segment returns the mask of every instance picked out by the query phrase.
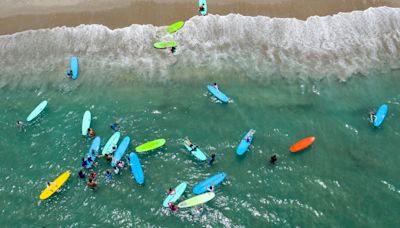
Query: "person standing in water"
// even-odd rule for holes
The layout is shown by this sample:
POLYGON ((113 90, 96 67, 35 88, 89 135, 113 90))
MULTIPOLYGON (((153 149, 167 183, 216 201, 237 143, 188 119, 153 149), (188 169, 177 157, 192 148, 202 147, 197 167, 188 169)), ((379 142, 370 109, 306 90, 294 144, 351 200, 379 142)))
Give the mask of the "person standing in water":
POLYGON ((369 121, 370 123, 374 123, 375 119, 376 119, 376 115, 375 111, 370 111, 369 114, 369 121))
POLYGON ((270 163, 272 164, 276 164, 275 163, 277 160, 277 155, 275 154, 273 154, 270 159, 270 163))
POLYGON ((85 177, 85 174, 84 174, 83 170, 80 170, 78 174, 78 176, 82 179, 86 178, 85 177))
POLYGON ((112 123, 114 124, 110 125, 110 128, 115 132, 117 132, 119 129, 119 125, 116 123, 112 123))
POLYGON ((105 174, 106 182, 109 183, 112 181, 112 175, 110 171, 108 169, 105 174))
POLYGON ((211 158, 208 163, 210 165, 212 165, 215 160, 215 156, 217 155, 213 154, 212 153, 211 158))

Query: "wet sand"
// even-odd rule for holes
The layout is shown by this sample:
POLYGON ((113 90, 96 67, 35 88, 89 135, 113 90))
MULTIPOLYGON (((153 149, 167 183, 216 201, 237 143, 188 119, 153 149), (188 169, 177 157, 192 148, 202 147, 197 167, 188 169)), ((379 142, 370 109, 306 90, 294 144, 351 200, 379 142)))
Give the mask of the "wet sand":
MULTIPOLYGON (((48 28, 60 26, 76 26, 82 24, 102 24, 112 29, 124 27, 134 24, 142 24, 167 25, 179 20, 186 20, 198 14, 197 1, 189 2, 191 3, 179 1, 172 3, 164 3, 148 1, 138 1, 126 0, 122 1, 116 5, 116 3, 105 1, 95 5, 92 1, 86 2, 79 2, 79 0, 71 0, 58 4, 54 1, 51 6, 31 5, 9 5, 5 4, 0 11, 0 32, 1 35, 10 34, 21 31, 33 29, 48 28)), ((364 10, 370 7, 386 6, 393 7, 400 7, 400 2, 396 2, 388 0, 345 0, 341 1, 333 0, 286 0, 281 1, 271 0, 264 2, 257 0, 222 0, 217 2, 209 1, 208 6, 210 14, 214 14, 225 15, 231 13, 236 13, 244 15, 253 16, 261 15, 270 17, 293 18, 304 19, 315 15, 322 16, 335 14, 339 12, 348 12, 356 10, 364 10)), ((39 4, 46 4, 42 2, 39 4)))

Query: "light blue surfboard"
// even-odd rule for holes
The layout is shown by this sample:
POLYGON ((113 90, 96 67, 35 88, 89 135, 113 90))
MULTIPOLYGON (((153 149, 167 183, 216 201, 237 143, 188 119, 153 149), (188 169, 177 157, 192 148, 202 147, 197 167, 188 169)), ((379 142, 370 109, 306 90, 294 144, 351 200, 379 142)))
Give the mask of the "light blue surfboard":
MULTIPOLYGON (((101 142, 101 139, 98 135, 93 141, 90 148, 89 147, 88 157, 90 156, 93 161, 95 161, 96 157, 99 153, 100 146, 101 142), (93 156, 92 151, 93 149, 95 153, 93 156)), ((91 162, 88 162, 87 168, 91 168, 92 164, 91 162)))
POLYGON ((206 0, 199 0, 199 8, 202 4, 204 8, 204 10, 202 11, 199 12, 204 16, 207 14, 208 9, 206 0))
POLYGON ((386 104, 382 104, 384 105, 381 105, 376 113, 376 117, 374 121, 374 125, 375 127, 379 127, 383 122, 386 117, 388 110, 388 106, 386 104))
POLYGON ((189 146, 184 143, 185 148, 194 156, 199 159, 199 160, 204 161, 207 159, 206 155, 198 148, 195 149, 197 150, 191 151, 192 150, 189 146))
POLYGON ((138 157, 136 153, 132 152, 130 154, 130 159, 131 171, 134 177, 134 178, 138 184, 143 184, 144 182, 144 175, 141 164, 138 157))
POLYGON ((106 144, 103 148, 102 153, 103 155, 107 154, 111 154, 112 152, 112 147, 118 143, 120 136, 120 132, 115 132, 109 139, 106 144))
POLYGON ((250 146, 254 136, 254 131, 252 128, 243 138, 239 144, 237 148, 237 155, 242 155, 247 152, 249 146, 250 146), (253 135, 250 137, 248 142, 247 143, 247 139, 250 133, 252 133, 253 131, 253 135))
POLYGON ((72 58, 71 56, 70 63, 70 68, 72 71, 72 79, 76 79, 78 76, 79 67, 78 66, 78 58, 74 56, 72 58))
POLYGON ((46 107, 48 102, 46 101, 42 101, 28 116, 26 120, 27 121, 29 122, 36 118, 46 107))
POLYGON ((225 173, 221 172, 222 173, 217 173, 217 174, 205 180, 197 185, 193 188, 193 193, 196 194, 200 194, 204 193, 208 191, 207 188, 212 185, 215 187, 218 185, 225 179, 226 175, 225 173))
POLYGON ((81 132, 83 136, 86 136, 87 135, 87 131, 90 127, 91 119, 91 115, 90 111, 85 111, 84 115, 83 116, 82 123, 82 127, 81 132))
POLYGON ((128 147, 130 143, 130 138, 129 136, 125 136, 117 148, 116 152, 114 154, 111 164, 112 167, 115 166, 117 161, 121 160, 121 159, 128 147))
POLYGON ((187 184, 186 182, 182 182, 182 183, 178 185, 175 189, 175 190, 174 194, 171 194, 167 196, 163 203, 164 208, 165 207, 169 207, 168 203, 170 202, 175 203, 181 196, 184 192, 187 186, 187 184))
POLYGON ((223 93, 218 89, 216 88, 212 85, 208 85, 207 87, 208 91, 218 99, 223 102, 226 103, 228 102, 229 98, 223 93))

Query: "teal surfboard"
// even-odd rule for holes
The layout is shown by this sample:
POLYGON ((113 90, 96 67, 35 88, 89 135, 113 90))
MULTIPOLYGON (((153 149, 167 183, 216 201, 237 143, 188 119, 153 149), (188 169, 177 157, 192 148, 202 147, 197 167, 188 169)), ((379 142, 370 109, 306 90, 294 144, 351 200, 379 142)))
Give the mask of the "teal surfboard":
POLYGON ((138 184, 143 184, 145 179, 144 177, 144 173, 140 162, 138 157, 136 153, 131 152, 129 157, 130 159, 131 171, 134 177, 134 178, 138 184))
POLYGON ((46 107, 48 102, 46 101, 42 101, 28 116, 26 120, 27 121, 29 122, 36 118, 46 107))
POLYGON ((78 77, 78 69, 79 71, 78 62, 78 58, 74 56, 72 58, 71 56, 70 63, 70 67, 72 71, 72 77, 70 78, 75 79, 78 77))
POLYGON ((226 103, 230 100, 229 99, 227 96, 214 86, 212 85, 208 85, 207 87, 208 91, 218 99, 223 102, 226 103))
POLYGON ((255 131, 252 128, 243 138, 239 144, 237 148, 237 155, 242 155, 246 152, 247 152, 249 146, 250 146, 254 136, 255 131), (249 141, 247 141, 247 137, 248 138, 250 133, 254 133, 253 134, 249 139, 249 141))
POLYGON ((386 104, 382 104, 384 105, 381 105, 376 113, 376 117, 374 121, 374 125, 375 127, 379 127, 383 122, 386 117, 388 110, 388 106, 386 104))
POLYGON ((115 166, 117 161, 121 160, 130 143, 130 137, 126 135, 117 148, 116 152, 114 154, 111 164, 112 167, 115 166))
MULTIPOLYGON (((101 138, 97 136, 93 141, 87 155, 89 158, 89 155, 94 162, 99 152, 101 142, 101 138), (95 153, 93 156, 92 151, 93 149, 95 153)), ((88 162, 87 168, 91 168, 92 164, 91 162, 88 162)))
POLYGON ((185 182, 183 182, 177 186, 174 190, 175 190, 174 192, 167 196, 163 203, 164 208, 165 207, 169 207, 168 203, 170 202, 175 203, 181 196, 184 192, 187 186, 187 183, 185 182))
POLYGON ((206 0, 199 0, 199 9, 201 5, 202 7, 203 5, 204 10, 200 11, 200 14, 204 16, 207 14, 208 9, 206 0))
POLYGON ((102 152, 103 155, 107 154, 111 154, 112 150, 112 147, 118 143, 120 136, 120 132, 115 132, 109 139, 103 149, 102 152))
POLYGON ((84 116, 83 114, 82 127, 82 135, 86 136, 87 135, 87 131, 90 127, 91 119, 91 115, 90 111, 85 111, 84 116))
POLYGON ((205 154, 198 148, 195 149, 197 150, 191 151, 192 150, 188 145, 187 146, 185 142, 184 144, 185 148, 190 152, 191 152, 191 154, 197 158, 202 161, 205 161, 207 158, 205 154))

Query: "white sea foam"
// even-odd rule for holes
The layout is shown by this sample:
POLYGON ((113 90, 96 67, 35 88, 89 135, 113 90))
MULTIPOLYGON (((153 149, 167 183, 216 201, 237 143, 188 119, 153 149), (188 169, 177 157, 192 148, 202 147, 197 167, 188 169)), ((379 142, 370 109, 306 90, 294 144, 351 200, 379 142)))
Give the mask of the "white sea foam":
MULTIPOLYGON (((344 80, 354 74, 360 73, 365 74, 371 70, 378 70, 396 68, 400 67, 400 8, 379 7, 366 10, 321 17, 311 17, 306 20, 271 18, 262 16, 251 17, 234 14, 223 16, 214 15, 196 16, 188 20, 183 28, 175 34, 164 38, 177 40, 179 46, 174 56, 167 50, 156 50, 151 46, 158 40, 156 35, 162 28, 149 25, 134 25, 120 29, 111 30, 101 25, 81 25, 73 28, 63 27, 27 31, 10 35, 0 36, 0 61, 1 75, 12 75, 14 80, 20 80, 27 76, 40 77, 41 72, 55 72, 64 73, 71 55, 79 55, 82 73, 100 69, 106 71, 115 67, 120 67, 137 76, 146 77, 164 77, 172 68, 194 69, 199 71, 205 67, 211 70, 231 70, 261 77, 267 77, 276 74, 288 77, 308 77, 317 78, 332 77, 344 80), (15 72, 23 72, 18 77, 15 72)), ((0 87, 7 85, 9 77, 0 77, 0 87)), ((119 75, 112 75, 113 81, 119 75)))

